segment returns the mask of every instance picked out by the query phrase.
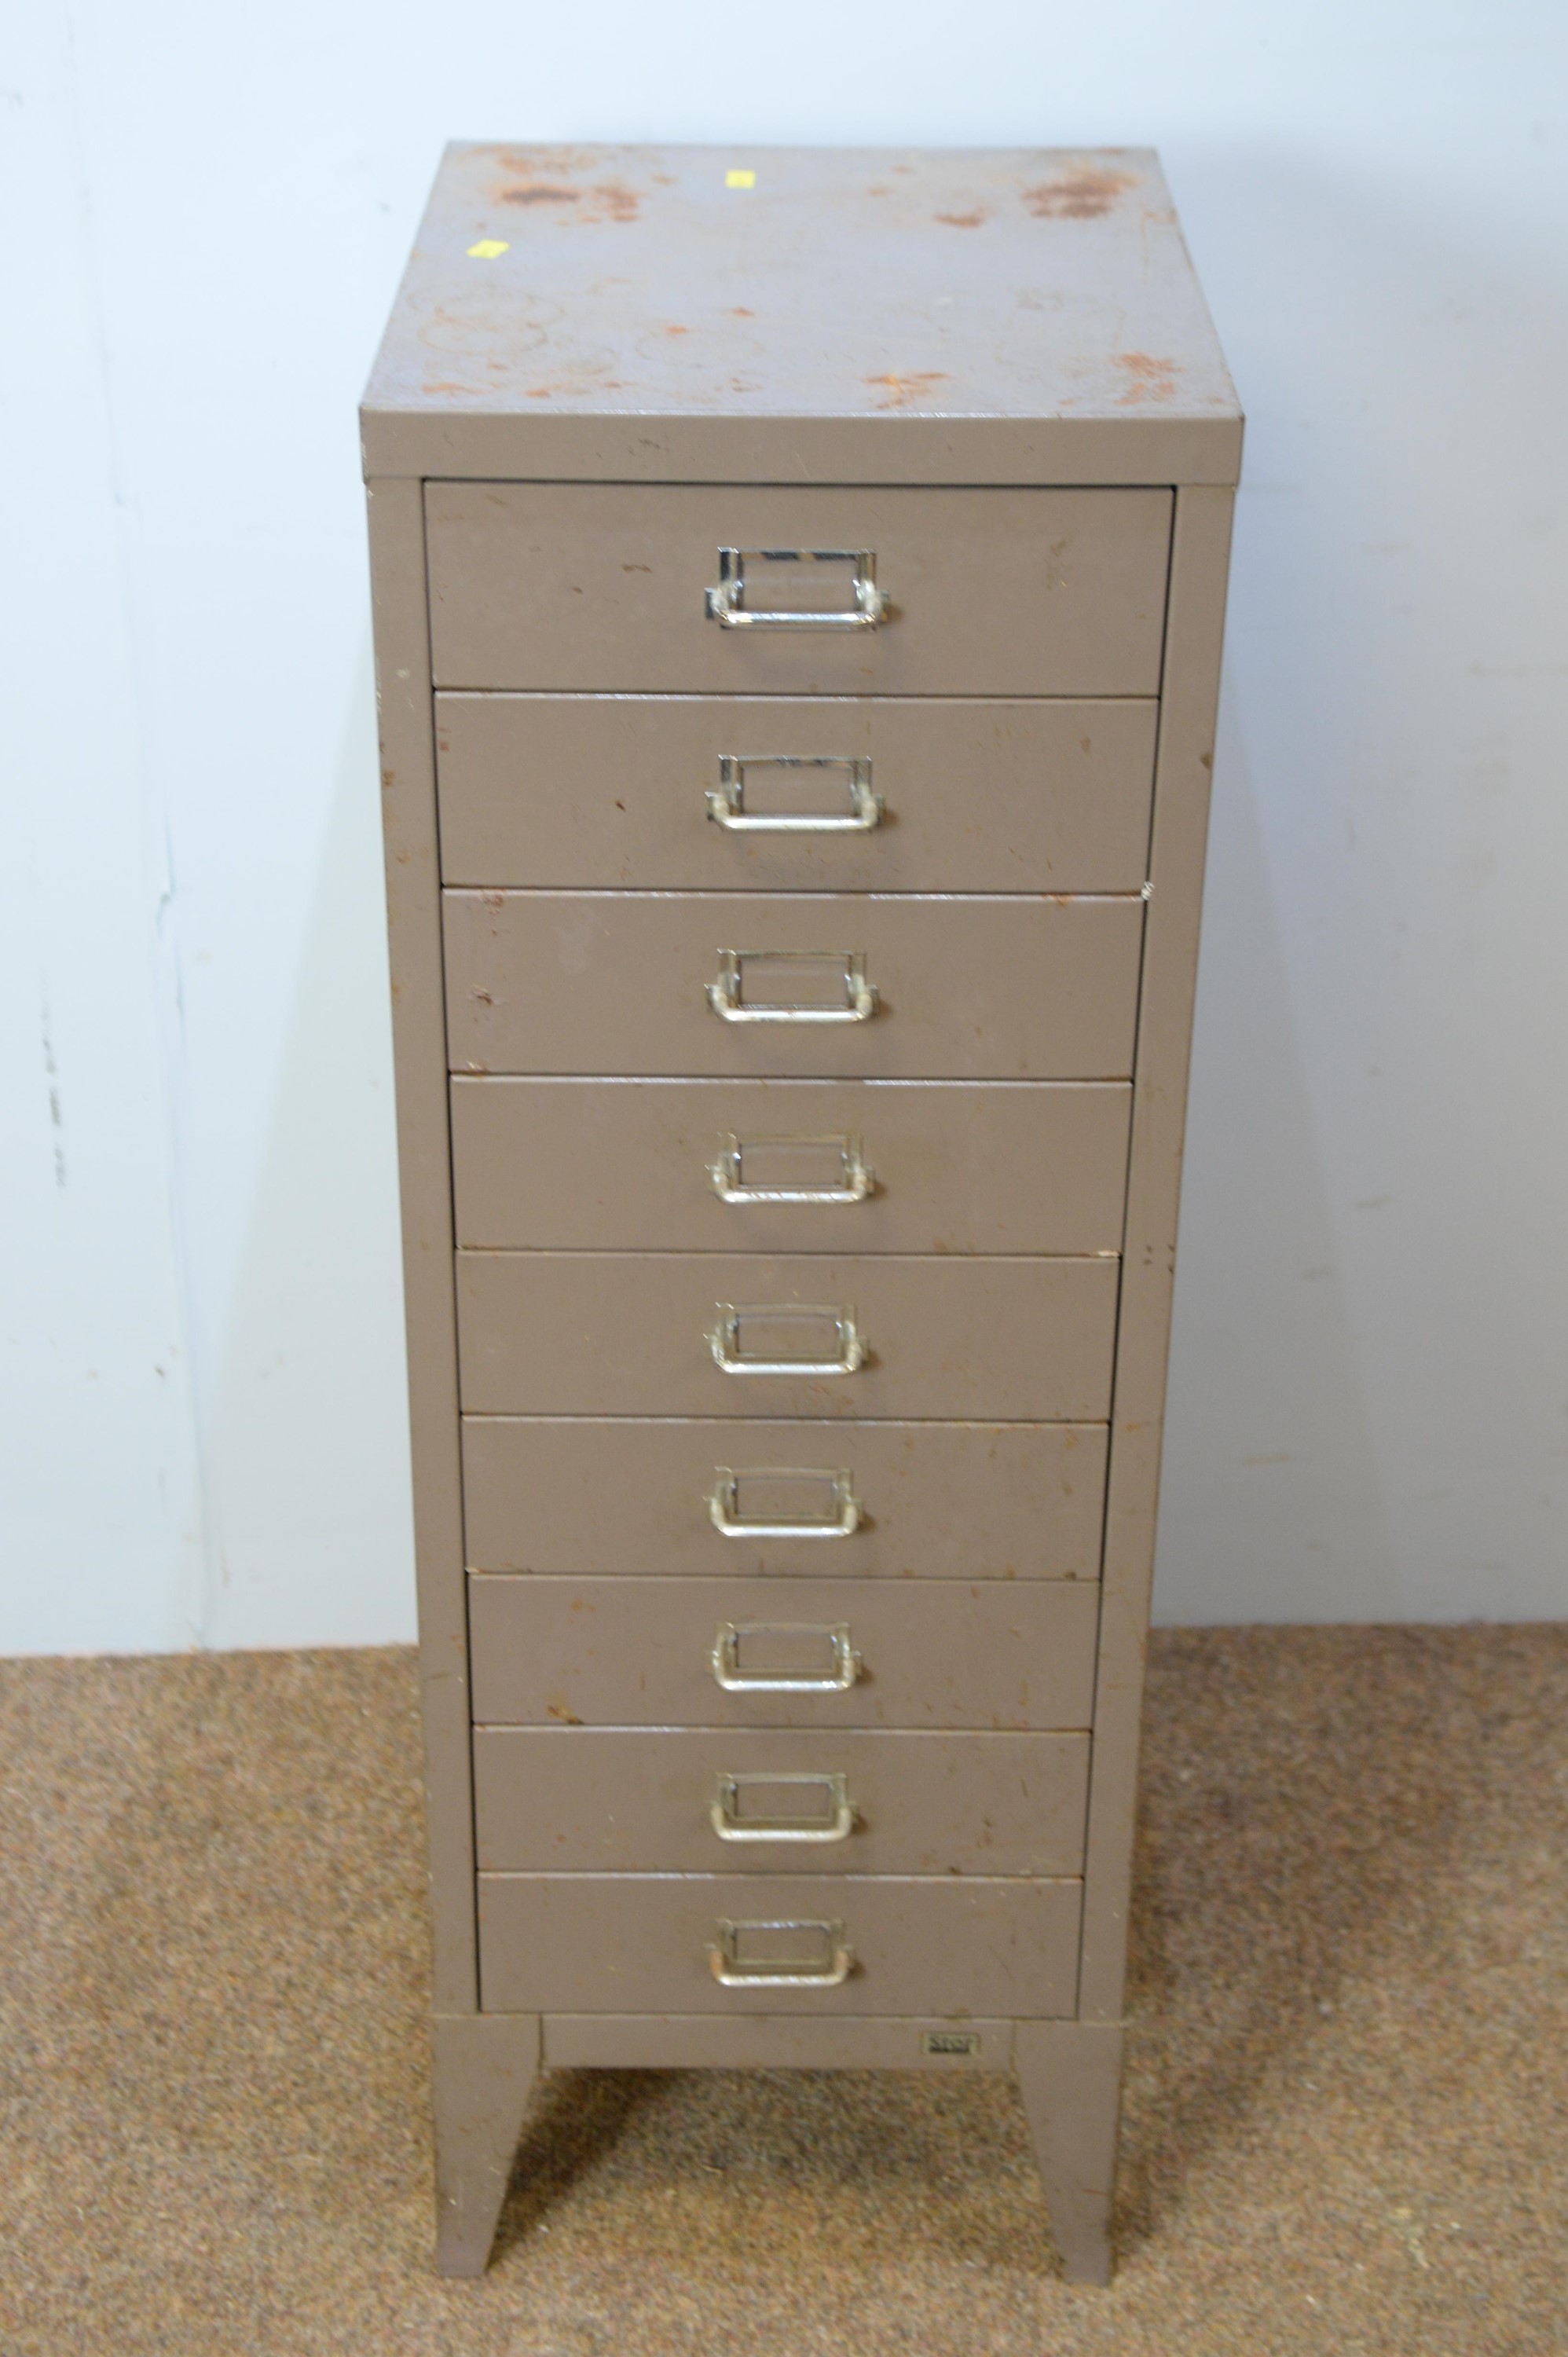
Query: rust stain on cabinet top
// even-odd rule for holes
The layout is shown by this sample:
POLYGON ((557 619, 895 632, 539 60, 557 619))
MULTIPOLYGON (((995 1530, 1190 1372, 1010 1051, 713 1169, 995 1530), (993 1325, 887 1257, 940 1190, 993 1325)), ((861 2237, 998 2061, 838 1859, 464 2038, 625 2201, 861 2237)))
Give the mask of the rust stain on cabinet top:
MULTIPOLYGON (((371 471, 668 476, 679 479, 855 479, 856 429, 899 414, 900 451, 929 451, 907 480, 1051 480, 1051 454, 1097 422, 1117 425, 1118 480, 1233 479, 1239 446, 1239 406, 1151 150, 869 150, 462 145, 446 152, 365 399, 366 461, 371 471)), ((1076 480, 1103 479, 1086 457, 1076 480)))
POLYGON ((1117 405, 1129 406, 1144 404, 1165 404, 1176 400, 1183 364, 1173 357, 1159 357, 1137 350, 1118 354, 1115 365, 1127 371, 1127 383, 1117 405))
POLYGON ((642 200, 639 193, 618 180, 606 181, 583 189, 542 180, 524 179, 501 185, 493 192, 496 204, 518 207, 547 206, 558 210, 558 226, 590 227, 604 221, 625 223, 639 219, 642 200))
POLYGON ((1109 213, 1123 195, 1144 185, 1144 176, 1136 172, 1111 169, 1090 162, 1069 165, 1037 186, 1024 191, 1024 203, 1036 219, 1096 220, 1109 213))
POLYGON ((884 410, 904 407, 911 402, 931 395, 935 387, 948 381, 946 371, 930 371, 913 375, 898 375, 891 372, 865 380, 868 384, 882 391, 883 397, 875 406, 884 410))

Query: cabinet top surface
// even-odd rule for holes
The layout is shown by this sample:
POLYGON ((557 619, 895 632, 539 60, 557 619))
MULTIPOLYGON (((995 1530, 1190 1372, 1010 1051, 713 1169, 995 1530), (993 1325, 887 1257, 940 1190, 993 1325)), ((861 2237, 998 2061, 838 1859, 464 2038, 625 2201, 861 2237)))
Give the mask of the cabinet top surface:
POLYGON ((824 452, 836 425, 846 454, 894 421, 905 444, 931 452, 934 424, 950 450, 1022 451, 1019 428, 1069 448, 1068 426, 1086 457, 1113 425, 1150 453, 1203 451, 1203 464, 1174 470, 1233 480, 1240 433, 1237 401, 1154 153, 1148 150, 884 150, 459 145, 446 150, 365 397, 369 470, 472 472, 489 457, 536 451, 540 472, 574 471, 571 450, 617 447, 613 420, 670 421, 669 468, 653 460, 636 472, 678 471, 697 424, 746 426, 757 464, 793 474, 788 425, 799 421, 824 452), (576 441, 548 429, 575 420, 576 441))

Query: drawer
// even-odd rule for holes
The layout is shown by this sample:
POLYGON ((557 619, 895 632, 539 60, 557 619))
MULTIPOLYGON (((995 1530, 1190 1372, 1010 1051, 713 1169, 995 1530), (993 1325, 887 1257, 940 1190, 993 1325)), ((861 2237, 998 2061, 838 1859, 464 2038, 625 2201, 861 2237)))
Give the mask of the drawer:
POLYGON ((474 1756, 478 1857, 481 1868, 529 1872, 602 1871, 1020 1876, 1073 1876, 1082 1871, 1089 1760, 1088 1734, 928 1733, 744 1729, 728 1731, 486 1728, 476 1730, 474 1756))
POLYGON ((1145 880, 1157 705, 1151 701, 750 699, 444 693, 436 701, 443 878, 454 885, 618 888, 1136 891, 1145 880))
POLYGON ((462 1076, 452 1082, 452 1149, 457 1242, 478 1248, 817 1251, 1070 1255, 1117 1253, 1121 1243, 1132 1092, 1124 1083, 612 1081, 462 1076))
POLYGON ((822 1578, 792 1580, 786 1594, 747 1579, 571 1579, 478 1576, 469 1578, 472 1708, 476 1723, 526 1726, 962 1728, 1016 1732, 1086 1728, 1090 1723, 1099 1595, 1091 1584, 923 1580, 910 1583, 822 1578))
POLYGON ((1090 1080, 1127 1078, 1132 1067, 1144 902, 1140 898, 869 897, 447 891, 444 897, 450 1061, 458 1071, 676 1076, 775 1075, 1090 1080))
POLYGON ((1076 2001, 1081 1885, 1076 1880, 703 1876, 486 1875, 478 1877, 481 2006, 486 2011, 821 2014, 1058 2017, 1071 2013, 1076 2001), (711 1952, 716 1948, 755 1976, 725 1987, 715 1978, 711 1952))
POLYGON ((1096 1579, 1100 1562, 1107 1448, 1104 1426, 704 1420, 467 1419, 462 1428, 467 1562, 478 1571, 558 1574, 802 1575, 1028 1579, 1096 1579), (806 1535, 773 1535, 801 1524, 806 1535))
POLYGON ((1100 1422, 1108 1415, 1118 1272, 1115 1261, 689 1254, 457 1254, 459 1366, 463 1409, 469 1414, 617 1415, 799 1416, 1100 1422))
POLYGON ((1168 490, 943 490, 432 481, 425 490, 433 673, 438 687, 514 690, 1079 696, 1154 695, 1159 687, 1172 499, 1168 490), (707 607, 725 548, 744 557, 744 605, 754 613, 815 608, 814 627, 722 626, 707 607), (871 627, 855 623, 854 562, 800 562, 817 552, 870 553, 886 618, 871 627))

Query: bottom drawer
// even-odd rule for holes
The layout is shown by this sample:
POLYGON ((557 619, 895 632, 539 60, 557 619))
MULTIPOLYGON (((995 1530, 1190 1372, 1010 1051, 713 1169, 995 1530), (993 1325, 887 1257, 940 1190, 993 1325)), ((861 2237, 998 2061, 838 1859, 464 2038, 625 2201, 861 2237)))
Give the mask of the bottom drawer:
POLYGON ((478 1727, 474 1738, 476 1829, 480 1867, 521 1872, 635 1871, 929 1875, 1073 1876, 1082 1870, 1090 1741, 1086 1733, 910 1733, 840 1729, 623 1730, 559 1727, 478 1727))
POLYGON ((1069 2015, 1075 2006, 1081 1885, 1078 1880, 860 1878, 812 1877, 524 1875, 482 1873, 478 1878, 481 2004, 486 2012, 795 2013, 1049 2018, 1069 2015))

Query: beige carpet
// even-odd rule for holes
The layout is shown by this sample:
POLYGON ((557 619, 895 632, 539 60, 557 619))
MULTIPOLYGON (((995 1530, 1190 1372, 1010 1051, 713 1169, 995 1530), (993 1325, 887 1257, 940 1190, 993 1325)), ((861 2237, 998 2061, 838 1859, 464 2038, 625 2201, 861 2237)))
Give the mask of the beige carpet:
POLYGON ((1518 1630, 1184 1632, 1159 1640, 1151 1685, 1132 2049, 1120 2196, 1121 2274, 1110 2293, 1069 2290, 1056 2276, 1021 2115, 1008 2082, 967 2078, 581 2074, 548 2082, 485 2283, 445 2286, 431 2276, 417 1747, 411 1657, 380 1652, 0 1664, 1 2348, 6 2357, 310 2357, 880 2356, 1054 2357, 1054 2352, 1438 2357, 1568 2352, 1568 1629, 1518 1630))

